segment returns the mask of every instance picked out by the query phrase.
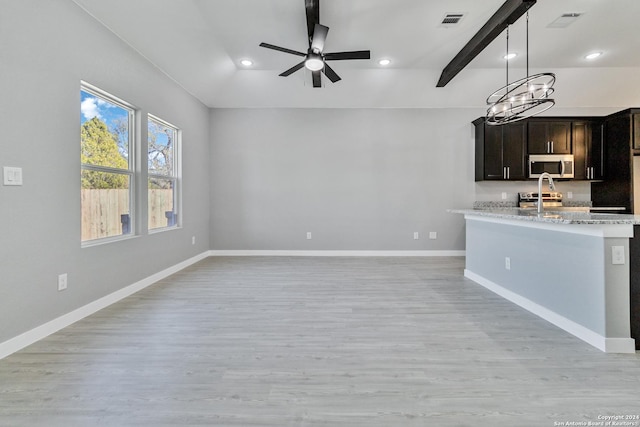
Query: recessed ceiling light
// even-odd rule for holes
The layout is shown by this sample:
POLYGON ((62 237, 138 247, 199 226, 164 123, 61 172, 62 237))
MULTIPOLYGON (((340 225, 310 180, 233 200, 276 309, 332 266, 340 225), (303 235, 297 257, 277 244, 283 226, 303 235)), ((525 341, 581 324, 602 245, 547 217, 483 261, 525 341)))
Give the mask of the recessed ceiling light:
POLYGON ((590 60, 597 58, 602 55, 602 52, 594 52, 585 56, 585 59, 590 60))
POLYGON ((240 61, 241 65, 246 66, 244 67, 248 67, 252 65, 253 65, 253 63, 252 61, 247 59, 244 59, 240 61))
POLYGON ((506 60, 509 60, 515 58, 517 55, 517 53, 510 53, 502 57, 506 60))
POLYGON ((379 65, 386 66, 390 64, 392 62, 388 59, 382 59, 378 61, 379 65))

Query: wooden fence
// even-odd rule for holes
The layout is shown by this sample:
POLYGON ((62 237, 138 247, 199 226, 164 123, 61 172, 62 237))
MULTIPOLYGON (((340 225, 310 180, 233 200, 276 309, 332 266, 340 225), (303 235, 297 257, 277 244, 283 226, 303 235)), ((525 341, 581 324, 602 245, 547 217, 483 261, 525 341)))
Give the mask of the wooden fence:
MULTIPOLYGON (((129 196, 129 191, 125 189, 82 189, 81 194, 81 222, 82 226, 81 235, 82 241, 115 236, 123 234, 123 228, 122 215, 130 215, 129 196)), ((173 191, 165 189, 154 189, 148 191, 149 208, 148 212, 149 220, 148 225, 149 229, 167 226, 168 222, 165 212, 173 212, 173 191)))

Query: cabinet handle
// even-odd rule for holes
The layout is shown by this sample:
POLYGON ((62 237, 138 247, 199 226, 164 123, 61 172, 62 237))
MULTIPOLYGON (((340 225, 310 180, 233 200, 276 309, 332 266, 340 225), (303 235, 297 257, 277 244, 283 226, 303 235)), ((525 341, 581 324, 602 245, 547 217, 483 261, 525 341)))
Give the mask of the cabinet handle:
POLYGON ((503 179, 508 180, 510 177, 510 167, 503 167, 503 179))
POLYGON ((546 152, 549 153, 550 153, 550 141, 547 141, 547 145, 546 152))
POLYGON ((587 168, 586 173, 588 181, 590 178, 591 180, 590 175, 590 169, 592 168, 588 167, 587 168))
POLYGON ((507 179, 510 179, 510 167, 507 167, 507 179))
POLYGON ((551 153, 554 153, 554 141, 551 141, 551 153))

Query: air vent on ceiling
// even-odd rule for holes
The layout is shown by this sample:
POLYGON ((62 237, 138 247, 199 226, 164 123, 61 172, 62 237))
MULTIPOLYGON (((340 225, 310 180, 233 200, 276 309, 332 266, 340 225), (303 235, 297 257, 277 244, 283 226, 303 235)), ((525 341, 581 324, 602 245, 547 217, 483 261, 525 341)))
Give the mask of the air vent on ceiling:
POLYGON ((553 21, 546 27, 551 28, 565 28, 576 21, 577 19, 583 15, 583 13, 577 12, 572 12, 570 13, 564 13, 553 21))
POLYGON ((442 18, 441 25, 444 26, 448 26, 446 27, 452 26, 457 24, 461 21, 465 14, 461 13, 447 13, 443 19, 442 18))

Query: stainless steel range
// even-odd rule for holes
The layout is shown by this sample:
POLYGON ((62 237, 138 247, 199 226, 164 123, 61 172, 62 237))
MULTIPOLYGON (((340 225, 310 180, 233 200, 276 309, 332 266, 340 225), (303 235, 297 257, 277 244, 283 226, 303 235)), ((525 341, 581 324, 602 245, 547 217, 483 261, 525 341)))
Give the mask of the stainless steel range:
MULTIPOLYGON (((543 206, 545 208, 553 208, 562 207, 562 200, 563 196, 561 192, 542 192, 543 206)), ((518 202, 520 208, 536 208, 537 206, 539 193, 525 192, 519 192, 518 195, 518 202)))

